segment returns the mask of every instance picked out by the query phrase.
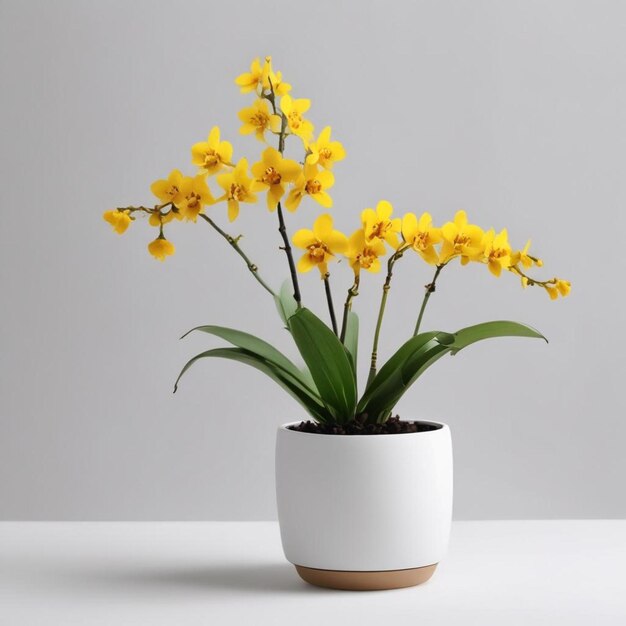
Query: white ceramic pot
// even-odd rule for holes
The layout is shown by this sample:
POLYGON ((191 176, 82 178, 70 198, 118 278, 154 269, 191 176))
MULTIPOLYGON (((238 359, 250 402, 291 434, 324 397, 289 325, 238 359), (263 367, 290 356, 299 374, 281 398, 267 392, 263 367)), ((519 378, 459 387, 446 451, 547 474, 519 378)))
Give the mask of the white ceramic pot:
POLYGON ((447 425, 435 422, 422 422, 433 429, 415 433, 375 435, 320 435, 289 430, 289 423, 278 429, 276 453, 276 480, 278 512, 283 549, 287 560, 294 564, 302 578, 316 585, 348 589, 378 589, 411 586, 428 580, 447 549, 452 513, 452 453, 450 431, 447 425))

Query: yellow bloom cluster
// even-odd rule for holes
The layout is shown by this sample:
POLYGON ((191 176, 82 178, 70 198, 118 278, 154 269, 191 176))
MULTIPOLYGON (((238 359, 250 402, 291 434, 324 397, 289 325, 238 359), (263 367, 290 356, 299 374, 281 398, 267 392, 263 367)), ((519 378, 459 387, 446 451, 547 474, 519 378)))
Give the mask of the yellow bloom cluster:
POLYGON ((568 281, 558 278, 542 280, 528 276, 525 270, 534 266, 541 267, 544 262, 529 253, 530 241, 520 250, 512 248, 508 240, 508 234, 505 228, 497 234, 494 229, 484 230, 479 226, 469 222, 465 211, 459 210, 452 220, 439 227, 433 225, 432 216, 426 211, 419 218, 413 213, 407 213, 401 218, 392 218, 393 208, 389 202, 382 200, 375 209, 367 208, 361 214, 362 226, 349 237, 334 229, 331 215, 323 214, 316 220, 312 230, 303 229, 295 233, 293 240, 295 246, 305 251, 298 264, 298 269, 304 273, 317 266, 323 278, 328 274, 328 262, 344 256, 357 277, 362 269, 377 273, 381 267, 380 260, 390 251, 395 258, 400 258, 405 251, 412 250, 429 264, 441 269, 457 257, 463 266, 471 262, 485 265, 494 276, 499 277, 504 269, 520 277, 523 286, 542 286, 552 299, 570 294, 571 285, 568 281))
MULTIPOLYGON (((254 135, 265 146, 251 167, 245 156, 234 162, 232 143, 222 139, 219 127, 213 127, 206 139, 191 146, 191 163, 199 169, 195 175, 187 176, 176 168, 165 178, 153 182, 150 189, 159 202, 152 207, 127 207, 105 212, 103 217, 119 235, 125 232, 137 213, 147 214, 149 225, 159 228, 159 234, 148 246, 149 252, 160 261, 175 253, 175 246, 165 238, 164 226, 175 220, 196 222, 199 215, 217 230, 233 246, 238 248, 237 239, 226 235, 204 211, 206 207, 224 202, 230 222, 237 218, 242 204, 256 203, 262 193, 269 211, 278 213, 286 251, 290 254, 282 213, 281 202, 288 211, 295 211, 307 195, 327 210, 334 204, 328 190, 334 186, 333 165, 347 156, 342 144, 331 137, 331 129, 328 125, 315 137, 314 126, 307 117, 311 104, 310 99, 293 97, 291 84, 285 83, 281 72, 274 70, 270 56, 262 61, 258 58, 251 63, 250 70, 238 76, 235 81, 241 92, 254 94, 254 101, 238 113, 241 135, 254 135), (285 144, 288 137, 296 137, 301 160, 285 157, 285 144), (220 192, 214 195, 208 184, 213 176, 220 192), (276 139, 276 147, 267 145, 267 138, 276 139)), ((304 251, 297 267, 303 273, 317 266, 323 278, 328 276, 328 263, 344 256, 358 281, 361 271, 378 272, 381 268, 381 260, 389 251, 391 265, 407 251, 414 251, 425 261, 439 270, 458 257, 461 264, 478 263, 485 265, 494 276, 500 276, 504 269, 518 276, 523 287, 540 286, 554 299, 569 294, 570 282, 557 278, 542 281, 527 274, 529 268, 542 266, 541 260, 529 253, 530 240, 521 250, 511 248, 507 231, 485 230, 469 222, 465 211, 458 211, 452 221, 434 227, 431 215, 425 212, 418 216, 410 212, 400 217, 392 217, 393 207, 388 201, 380 201, 375 208, 367 208, 361 213, 361 226, 348 237, 333 227, 333 218, 327 214, 320 215, 311 229, 301 229, 292 237, 293 244, 304 251)))
POLYGON ((310 100, 291 98, 291 85, 283 81, 282 73, 273 69, 270 56, 262 63, 258 58, 253 61, 249 71, 238 76, 235 81, 242 93, 253 93, 257 96, 251 106, 243 108, 238 115, 241 122, 240 134, 253 135, 266 145, 266 134, 276 137, 278 149, 268 146, 264 148, 259 159, 250 166, 246 157, 233 162, 233 145, 222 139, 219 127, 212 128, 206 141, 195 143, 191 149, 191 161, 198 169, 196 176, 186 176, 176 168, 166 178, 155 181, 150 188, 160 203, 152 207, 127 207, 105 212, 104 219, 121 235, 140 212, 149 215, 149 224, 159 228, 159 236, 149 244, 148 250, 156 259, 163 260, 174 252, 174 246, 165 238, 164 226, 173 220, 197 221, 198 216, 204 215, 205 207, 222 202, 226 202, 228 219, 232 222, 238 217, 241 203, 257 203, 259 192, 266 194, 266 206, 271 211, 275 211, 283 199, 286 210, 295 211, 304 197, 309 196, 325 208, 332 207, 332 198, 327 191, 334 185, 333 164, 345 158, 345 151, 340 142, 331 139, 331 128, 326 126, 316 138, 313 124, 305 116, 310 107, 310 100), (303 151, 301 161, 284 157, 285 141, 290 135, 298 138, 303 151), (222 192, 214 196, 208 184, 212 176, 222 192))

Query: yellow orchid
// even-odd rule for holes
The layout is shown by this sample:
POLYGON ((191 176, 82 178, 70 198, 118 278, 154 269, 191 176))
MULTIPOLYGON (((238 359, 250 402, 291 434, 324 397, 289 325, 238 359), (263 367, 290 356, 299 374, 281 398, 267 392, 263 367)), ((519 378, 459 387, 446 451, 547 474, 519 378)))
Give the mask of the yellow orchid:
POLYGON ((171 171, 167 179, 161 179, 152 183, 150 188, 153 194, 164 204, 170 203, 177 204, 182 198, 180 191, 183 178, 183 174, 178 170, 176 169, 171 171))
POLYGON ((364 231, 362 228, 355 231, 350 237, 348 241, 348 247, 346 255, 355 274, 358 276, 361 268, 374 273, 380 271, 381 265, 380 258, 386 254, 386 248, 384 242, 378 238, 367 239, 364 231))
POLYGON ((252 106, 242 109, 238 114, 239 118, 243 123, 240 129, 240 134, 247 135, 254 132, 258 140, 265 141, 264 133, 272 126, 272 117, 266 100, 257 99, 252 106))
MULTIPOLYGON (((520 267, 518 262, 510 265, 507 269, 516 275, 520 277, 523 289, 529 286, 538 286, 543 288, 552 300, 556 300, 559 296, 566 297, 571 292, 571 282, 556 277, 551 279, 543 281, 526 275, 520 267)), ((531 257, 531 262, 536 264, 534 257, 531 257)), ((512 253, 513 256, 518 253, 512 253)))
POLYGON ((571 282, 561 279, 555 278, 542 285, 550 297, 551 300, 556 300, 559 296, 565 297, 570 294, 571 288, 571 282))
POLYGON ((305 164, 295 182, 294 188, 290 191, 286 200, 285 205, 288 210, 292 212, 297 209, 302 199, 305 195, 309 195, 319 203, 323 207, 328 208, 332 207, 332 199, 326 190, 332 187, 334 183, 334 175, 328 170, 319 171, 316 165, 305 164))
POLYGON ((271 57, 266 57, 263 68, 258 57, 252 61, 249 72, 243 73, 236 78, 235 82, 240 88, 241 93, 248 93, 257 90, 259 86, 264 89, 269 90, 273 88, 275 94, 281 96, 289 92, 291 88, 289 84, 282 82, 282 76, 281 72, 274 72, 271 65, 271 57))
POLYGON ((334 259, 336 254, 341 254, 345 252, 348 246, 348 241, 345 235, 339 231, 333 229, 333 218, 328 214, 322 214, 316 220, 313 226, 313 230, 301 229, 294 234, 292 241, 296 247, 306 250, 305 254, 301 257, 298 263, 298 271, 303 272, 309 272, 314 266, 318 267, 323 277, 328 271, 327 263, 334 259))
POLYGON ((110 224, 115 232, 122 235, 125 232, 132 221, 128 210, 121 211, 115 210, 110 210, 103 213, 103 219, 110 224))
POLYGON ((386 241, 392 248, 397 249, 399 245, 399 239, 397 234, 401 232, 402 222, 400 218, 391 218, 393 211, 393 207, 388 201, 382 200, 377 205, 375 210, 371 208, 366 208, 361 214, 361 220, 363 227, 365 237, 368 242, 377 239, 386 241))
POLYGON ((226 200, 228 207, 228 217, 231 222, 235 220, 239 213, 239 202, 254 203, 257 199, 251 188, 253 180, 248 176, 248 164, 247 159, 241 158, 232 172, 221 174, 217 176, 217 182, 225 191, 224 195, 219 198, 218 201, 226 200))
POLYGON ((282 96, 288 93, 291 89, 291 85, 282 81, 282 73, 279 71, 274 71, 272 67, 272 60, 270 56, 265 58, 265 62, 263 70, 262 85, 264 89, 273 91, 275 95, 282 96))
POLYGON ((525 246, 522 250, 516 251, 511 252, 511 266, 517 265, 521 263, 525 268, 529 268, 535 265, 539 267, 543 266, 543 262, 539 259, 528 254, 528 251, 532 240, 528 240, 525 246))
POLYGON ((301 167, 296 161, 283 158, 279 151, 273 148, 267 148, 262 154, 261 160, 251 167, 254 180, 251 186, 252 191, 263 191, 267 190, 267 206, 270 211, 274 211, 285 192, 285 184, 293 182, 296 180, 302 171, 301 167))
POLYGON ((566 297, 570 293, 571 289, 571 282, 566 280, 561 279, 557 279, 556 286, 559 293, 562 297, 566 297))
POLYGON ((285 95, 281 98, 280 105, 281 111, 286 116, 289 132, 300 137, 305 144, 309 141, 314 129, 313 125, 310 121, 303 118, 302 115, 310 108, 310 100, 306 99, 292 99, 290 95, 285 95))
POLYGON ((151 242, 148 246, 148 250, 151 255, 157 260, 164 261, 167 256, 172 256, 175 252, 175 246, 169 241, 160 235, 158 238, 151 242))
POLYGON ((309 144, 308 149, 309 154, 307 155, 306 162, 312 164, 318 164, 327 169, 332 169, 334 163, 343 160, 346 155, 345 150, 340 142, 330 140, 331 132, 331 127, 329 126, 323 129, 316 141, 309 144))
POLYGON ((186 220, 196 222, 198 215, 203 211, 203 207, 214 203, 215 201, 207 184, 205 176, 201 174, 194 177, 185 177, 182 182, 181 187, 181 191, 182 199, 177 206, 178 206, 180 216, 186 220))
POLYGON ((263 69, 260 63, 260 59, 258 57, 253 60, 250 66, 250 72, 246 72, 239 75, 235 80, 235 82, 240 88, 241 93, 248 93, 256 90, 259 84, 262 83, 263 75, 263 69))
POLYGON ((403 217, 402 224, 402 234, 405 242, 423 258, 427 262, 431 264, 437 264, 439 261, 439 256, 434 246, 442 241, 441 229, 433 227, 432 222, 432 217, 428 212, 424 212, 419 219, 412 213, 408 213, 403 217))
POLYGON ((508 240, 508 236, 507 229, 503 229, 497 236, 492 228, 484 236, 482 244, 484 245, 483 259, 487 264, 489 269, 494 276, 500 277, 502 269, 506 269, 511 266, 511 249, 508 240))
POLYGON ((227 141, 220 141, 220 128, 216 126, 211 129, 207 142, 200 142, 193 145, 191 150, 192 154, 192 163, 200 168, 202 173, 212 175, 231 164, 233 149, 232 145, 227 141))
POLYGON ((483 248, 482 243, 484 235, 484 231, 478 226, 473 224, 469 224, 465 210, 459 210, 455 215, 453 222, 448 222, 442 226, 441 231, 443 238, 440 256, 440 263, 446 263, 456 256, 460 256, 461 260, 461 264, 465 265, 472 260, 479 260, 482 258, 483 248))

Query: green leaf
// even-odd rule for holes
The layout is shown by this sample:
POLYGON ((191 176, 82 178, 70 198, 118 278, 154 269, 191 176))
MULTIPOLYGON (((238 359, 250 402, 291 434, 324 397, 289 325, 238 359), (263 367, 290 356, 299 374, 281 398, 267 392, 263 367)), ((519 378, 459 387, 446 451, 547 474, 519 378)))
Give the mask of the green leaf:
POLYGON ((358 343, 359 329, 359 319, 356 313, 349 311, 347 315, 346 330, 344 340, 344 345, 351 359, 351 363, 355 377, 357 372, 358 343))
POLYGON ((297 303, 293 296, 293 290, 291 280, 285 280, 281 286, 279 293, 275 297, 275 301, 278 311, 283 323, 287 324, 288 319, 297 311, 297 303))
POLYGON ((357 412, 367 413, 369 421, 379 421, 384 420, 407 390, 430 365, 450 351, 454 336, 446 333, 429 332, 418 335, 407 341, 383 367, 375 378, 359 403, 357 412))
POLYGON ((452 348, 452 354, 456 354, 457 352, 474 343, 489 338, 518 336, 520 337, 539 338, 548 341, 540 332, 533 328, 523 324, 511 321, 492 321, 464 328, 455 333, 455 338, 452 348))
POLYGON ((452 335, 447 333, 435 332, 423 333, 414 337, 405 343, 384 365, 366 390, 357 407, 357 413, 367 413, 369 420, 384 420, 402 396, 424 371, 440 358, 449 352, 453 354, 473 343, 495 337, 515 336, 547 339, 535 329, 517 322, 505 321, 494 321, 465 328, 452 335))
POLYGON ((234 360, 246 364, 262 372, 276 382, 305 408, 310 415, 319 422, 327 421, 327 411, 319 398, 312 390, 301 384, 278 366, 267 361, 258 355, 241 348, 217 348, 199 354, 186 363, 175 382, 174 392, 176 392, 180 379, 189 368, 200 359, 214 357, 234 360))
POLYGON ((303 383, 306 384, 301 372, 295 364, 269 343, 250 334, 242 331, 224 327, 212 325, 204 325, 195 328, 187 332, 181 339, 195 331, 204 332, 221 338, 235 346, 257 355, 261 358, 279 367, 303 383))
POLYGON ((376 390, 380 386, 390 378, 398 373, 405 362, 409 357, 425 343, 437 335, 437 331, 422 333, 411 338, 404 343, 385 363, 374 378, 367 387, 358 405, 357 410, 358 413, 363 412, 365 405, 376 390))
POLYGON ((348 354, 344 346, 328 326, 307 309, 301 308, 288 319, 288 326, 303 359, 309 369, 324 404, 332 410, 332 417, 341 423, 354 418, 356 403, 356 384, 348 354))

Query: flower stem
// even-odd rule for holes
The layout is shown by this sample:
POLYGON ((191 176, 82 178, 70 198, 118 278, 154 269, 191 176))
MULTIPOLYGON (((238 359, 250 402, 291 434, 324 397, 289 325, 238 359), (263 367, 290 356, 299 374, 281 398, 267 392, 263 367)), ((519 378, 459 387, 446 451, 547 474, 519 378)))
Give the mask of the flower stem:
POLYGON ((284 244, 282 248, 285 252, 287 257, 294 293, 293 296, 299 309, 301 306, 301 296, 297 274, 292 249, 290 244, 282 209, 280 201, 277 205, 277 211, 279 222, 279 230, 284 244))
POLYGON ((383 286, 383 290, 374 336, 370 369, 367 381, 368 386, 376 376, 377 368, 377 354, 379 338, 383 319, 387 300, 391 285, 391 281, 393 273, 393 268, 396 261, 402 257, 408 246, 405 246, 398 249, 390 258, 388 262, 388 269, 386 278, 383 286))
POLYGON ((425 292, 419 313, 414 331, 413 336, 417 335, 419 331, 426 306, 429 300, 431 294, 435 292, 436 286, 436 282, 439 275, 445 264, 437 265, 432 281, 425 286, 425 292))
POLYGON ((330 275, 327 271, 323 276, 325 291, 333 332, 338 336, 338 330, 336 318, 334 308, 331 290, 330 285, 330 275))
MULTIPOLYGON (((301 294, 298 281, 296 268, 283 214, 281 203, 277 203, 277 212, 279 223, 279 232, 282 238, 284 244, 282 248, 284 250, 287 257, 290 274, 294 292, 293 296, 299 309, 301 306, 301 294)), ((281 155, 284 153, 285 141, 285 134, 287 123, 287 117, 280 111, 281 125, 279 135, 278 149, 281 155)), ((270 101, 274 114, 278 114, 275 101, 275 96, 274 87, 270 78, 270 93, 265 97, 270 101)))
POLYGON ((347 330, 348 313, 350 312, 353 298, 358 296, 358 291, 360 279, 358 273, 355 277, 353 285, 349 288, 347 297, 344 306, 341 332, 340 339, 343 344, 345 341, 345 337, 347 330))
POLYGON ((239 238, 234 238, 219 227, 211 218, 201 212, 198 216, 205 221, 220 234, 245 262, 249 270, 255 278, 267 292, 273 296, 277 295, 275 293, 261 277, 259 273, 257 265, 253 263, 240 247, 238 242, 239 238))

